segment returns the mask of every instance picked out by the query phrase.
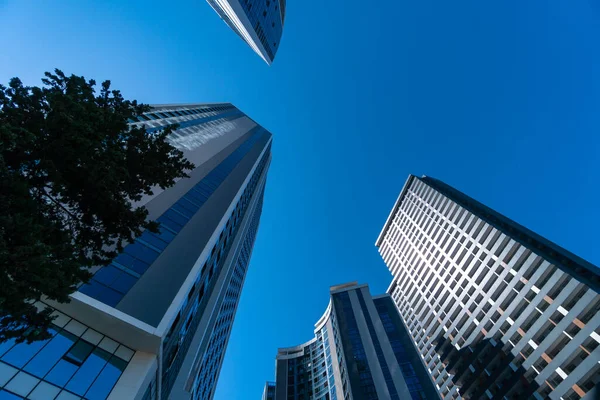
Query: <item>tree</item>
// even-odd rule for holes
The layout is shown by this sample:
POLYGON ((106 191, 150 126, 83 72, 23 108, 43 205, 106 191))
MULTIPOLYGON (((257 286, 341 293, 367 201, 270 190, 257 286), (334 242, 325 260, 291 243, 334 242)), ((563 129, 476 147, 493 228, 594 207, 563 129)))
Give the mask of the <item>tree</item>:
POLYGON ((150 109, 147 105, 125 100, 119 91, 110 89, 110 81, 103 82, 99 94, 95 90, 96 82, 55 70, 54 74, 46 72, 42 87, 25 87, 18 78, 11 79, 8 87, 0 86, 0 342, 12 338, 19 342, 41 340, 49 337, 48 329, 52 320, 50 309, 38 310, 33 304, 44 296, 59 302, 68 302, 70 293, 76 290, 78 284, 90 279, 89 267, 108 264, 126 245, 146 229, 156 232, 159 224, 150 220, 144 207, 133 208, 132 203, 151 193, 153 187, 167 188, 193 168, 180 151, 169 144, 167 137, 177 126, 169 127, 158 133, 147 133, 144 127, 129 127, 128 122, 150 109))

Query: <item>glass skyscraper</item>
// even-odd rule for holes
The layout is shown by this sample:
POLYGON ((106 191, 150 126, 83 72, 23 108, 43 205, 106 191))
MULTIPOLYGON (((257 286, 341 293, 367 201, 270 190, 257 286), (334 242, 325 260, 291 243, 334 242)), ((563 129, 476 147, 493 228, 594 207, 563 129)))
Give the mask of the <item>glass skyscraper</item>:
POLYGON ((266 62, 271 65, 279 48, 285 19, 286 0, 207 0, 208 2, 230 28, 235 32, 266 62))
POLYGON ((275 400, 369 400, 430 399, 437 396, 435 388, 410 340, 409 336, 389 295, 371 296, 367 285, 349 284, 330 287, 330 302, 324 314, 315 325, 315 338, 298 346, 279 349, 276 358, 276 371, 275 400))
POLYGON ((138 399, 209 399, 213 396, 250 259, 260 219, 267 171, 271 160, 271 134, 231 104, 192 104, 188 105, 158 105, 130 124, 144 124, 149 132, 159 131, 168 125, 176 123, 180 126, 168 139, 195 165, 188 178, 178 180, 174 186, 163 191, 159 188, 136 204, 145 206, 151 219, 160 222, 160 233, 145 232, 131 244, 108 266, 96 269, 90 282, 81 286, 68 304, 48 303, 56 310, 51 339, 27 345, 10 341, 0 344, 0 399, 138 399))
POLYGON ((442 398, 453 399, 597 399, 600 380, 600 269, 442 182, 429 177, 420 178, 410 175, 376 243, 383 259, 392 273, 393 280, 388 290, 398 308, 412 340, 434 381, 442 398))
POLYGON ((265 386, 263 391, 262 400, 275 400, 275 389, 276 387, 274 382, 266 382, 265 386))

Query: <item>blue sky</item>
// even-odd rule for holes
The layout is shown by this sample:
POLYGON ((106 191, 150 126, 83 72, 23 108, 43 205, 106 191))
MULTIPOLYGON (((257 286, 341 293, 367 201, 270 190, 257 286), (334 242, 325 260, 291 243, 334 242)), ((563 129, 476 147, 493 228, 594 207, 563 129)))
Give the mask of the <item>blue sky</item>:
POLYGON ((38 84, 43 72, 55 67, 97 80, 110 79, 126 96, 147 103, 232 102, 274 134, 273 160, 269 174, 262 221, 215 399, 259 399, 265 380, 273 379, 276 348, 299 344, 313 337, 312 326, 327 307, 329 285, 355 280, 370 284, 372 293, 384 292, 391 279, 373 244, 408 174, 429 175, 443 180, 595 264, 600 264, 597 228, 600 224, 600 8, 599 0, 409 1, 369 2, 355 0, 289 1, 282 45, 271 69, 219 19, 205 1, 152 2, 135 0, 67 1, 0 0, 0 83, 19 75, 27 84, 38 84))

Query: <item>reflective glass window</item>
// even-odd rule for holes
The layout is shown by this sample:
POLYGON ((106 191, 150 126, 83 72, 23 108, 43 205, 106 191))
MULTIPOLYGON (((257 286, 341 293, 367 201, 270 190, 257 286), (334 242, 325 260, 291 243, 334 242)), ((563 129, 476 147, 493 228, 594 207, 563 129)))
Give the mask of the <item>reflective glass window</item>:
POLYGON ((192 201, 200 206, 207 200, 207 197, 202 194, 195 188, 194 189, 187 193, 184 197, 191 201, 192 201))
POLYGON ((83 396, 103 369, 110 357, 110 353, 98 348, 96 348, 73 377, 66 387, 66 389, 70 390, 77 394, 83 396))
POLYGON ((183 227, 189 220, 187 217, 179 213, 178 213, 172 209, 168 209, 163 215, 163 216, 168 218, 175 222, 183 227))
POLYGON ((177 233, 181 231, 182 227, 183 226, 179 224, 170 219, 164 215, 157 219, 157 221, 171 230, 177 233))
POLYGON ((65 390, 64 390, 60 392, 61 393, 57 396, 56 400, 80 400, 81 398, 65 390))
POLYGON ((130 244, 125 248, 125 252, 130 255, 138 259, 143 261, 149 265, 158 257, 158 252, 138 242, 133 242, 135 243, 130 244))
POLYGON ((68 361, 61 359, 52 369, 44 379, 58 386, 63 387, 69 380, 74 374, 77 370, 78 366, 68 361))
POLYGON ((31 400, 41 400, 54 399, 56 395, 60 392, 60 388, 43 381, 41 381, 32 392, 28 397, 31 400))
POLYGON ((195 213, 190 210, 189 210, 183 206, 180 202, 176 202, 170 209, 176 211, 180 214, 185 217, 189 221, 194 214, 195 213))
POLYGON ((6 341, 1 343, 0 344, 0 357, 9 350, 10 350, 15 343, 15 341, 14 339, 10 339, 6 341))
POLYGON ((148 268, 148 264, 129 255, 122 252, 115 260, 115 262, 128 269, 134 272, 140 274, 136 271, 144 271, 148 268))
POLYGON ((161 251, 165 249, 167 245, 167 243, 158 237, 158 236, 151 232, 147 231, 146 231, 138 238, 144 242, 148 243, 148 244, 157 248, 161 251))
POLYGON ((80 287, 79 291, 108 305, 114 307, 121 299, 123 297, 121 293, 107 287, 92 279, 88 284, 85 284, 80 287))
POLYGON ((176 234, 170 230, 165 228, 161 226, 159 230, 159 233, 155 234, 156 235, 161 239, 167 243, 170 243, 174 238, 176 234))
POLYGON ((206 189, 211 191, 211 193, 215 191, 218 186, 215 182, 215 179, 209 173, 202 181, 200 186, 206 189))
POLYGON ((6 384, 18 371, 17 369, 5 363, 1 362, 0 363, 0 386, 2 386, 6 384))
POLYGON ((12 394, 2 389, 0 389, 0 400, 18 400, 22 399, 22 397, 12 394))
POLYGON ((68 352, 63 358, 68 361, 80 367, 93 350, 93 346, 89 343, 80 339, 76 343, 68 352))
POLYGON ((109 265, 101 269, 94 275, 94 279, 105 285, 109 286, 115 281, 117 277, 121 272, 121 271, 113 266, 109 265))
POLYGON ((77 337, 63 330, 52 339, 25 367, 24 370, 32 374, 41 378, 55 365, 74 343, 77 339, 77 337))
POLYGON ((25 343, 21 343, 15 346, 2 357, 2 360, 16 367, 21 368, 28 362, 33 358, 33 357, 48 341, 38 341, 30 344, 25 343))
POLYGON ((130 288, 136 283, 138 279, 124 272, 122 272, 117 279, 112 285, 111 288, 115 289, 121 293, 127 293, 130 288))
POLYGON ((195 190, 208 199, 212 194, 215 191, 205 186, 200 183, 200 184, 195 187, 195 190))
POLYGON ((179 200, 177 201, 176 205, 180 206, 181 208, 185 210, 193 216, 198 210, 199 206, 183 197, 179 200))
POLYGON ((194 192, 190 191, 180 199, 183 201, 186 207, 195 211, 197 211, 199 208, 203 203, 194 192))
POLYGON ((27 396, 39 382, 39 379, 31 375, 24 372, 19 372, 4 388, 16 394, 23 396, 27 396))
POLYGON ((101 373, 87 392, 85 397, 91 400, 104 400, 110 392, 125 368, 127 364, 125 361, 113 356, 105 366, 101 373))

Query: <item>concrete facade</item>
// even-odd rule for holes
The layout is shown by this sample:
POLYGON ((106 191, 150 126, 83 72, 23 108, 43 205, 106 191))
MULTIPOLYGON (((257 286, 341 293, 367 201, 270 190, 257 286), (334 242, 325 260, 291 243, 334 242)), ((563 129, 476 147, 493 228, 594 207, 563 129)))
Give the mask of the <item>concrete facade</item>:
POLYGON ((569 399, 590 398, 592 389, 600 382, 600 281, 598 268, 440 181, 427 177, 418 178, 410 175, 376 243, 382 257, 394 277, 388 291, 392 297, 409 332, 414 345, 444 399, 470 398, 511 399, 532 398, 569 399))
POLYGON ((330 291, 331 300, 325 313, 315 325, 315 339, 298 346, 279 349, 276 360, 275 400, 315 400, 328 399, 332 400, 355 399, 429 399, 437 395, 432 382, 424 369, 412 347, 406 348, 401 340, 406 338, 407 332, 401 324, 396 308, 388 295, 371 297, 368 286, 352 283, 332 287, 330 291))
POLYGON ((55 309, 57 333, 52 340, 31 345, 8 343, 0 344, 0 394, 17 398, 98 399, 212 399, 246 274, 260 218, 267 173, 271 158, 271 134, 232 105, 214 104, 158 105, 132 122, 130 126, 145 125, 147 132, 154 133, 176 122, 180 126, 167 139, 195 165, 188 178, 178 180, 174 186, 165 190, 158 188, 133 206, 146 206, 150 218, 161 223, 160 233, 147 232, 125 247, 109 266, 95 269, 93 279, 73 293, 69 304, 46 303, 55 309))

